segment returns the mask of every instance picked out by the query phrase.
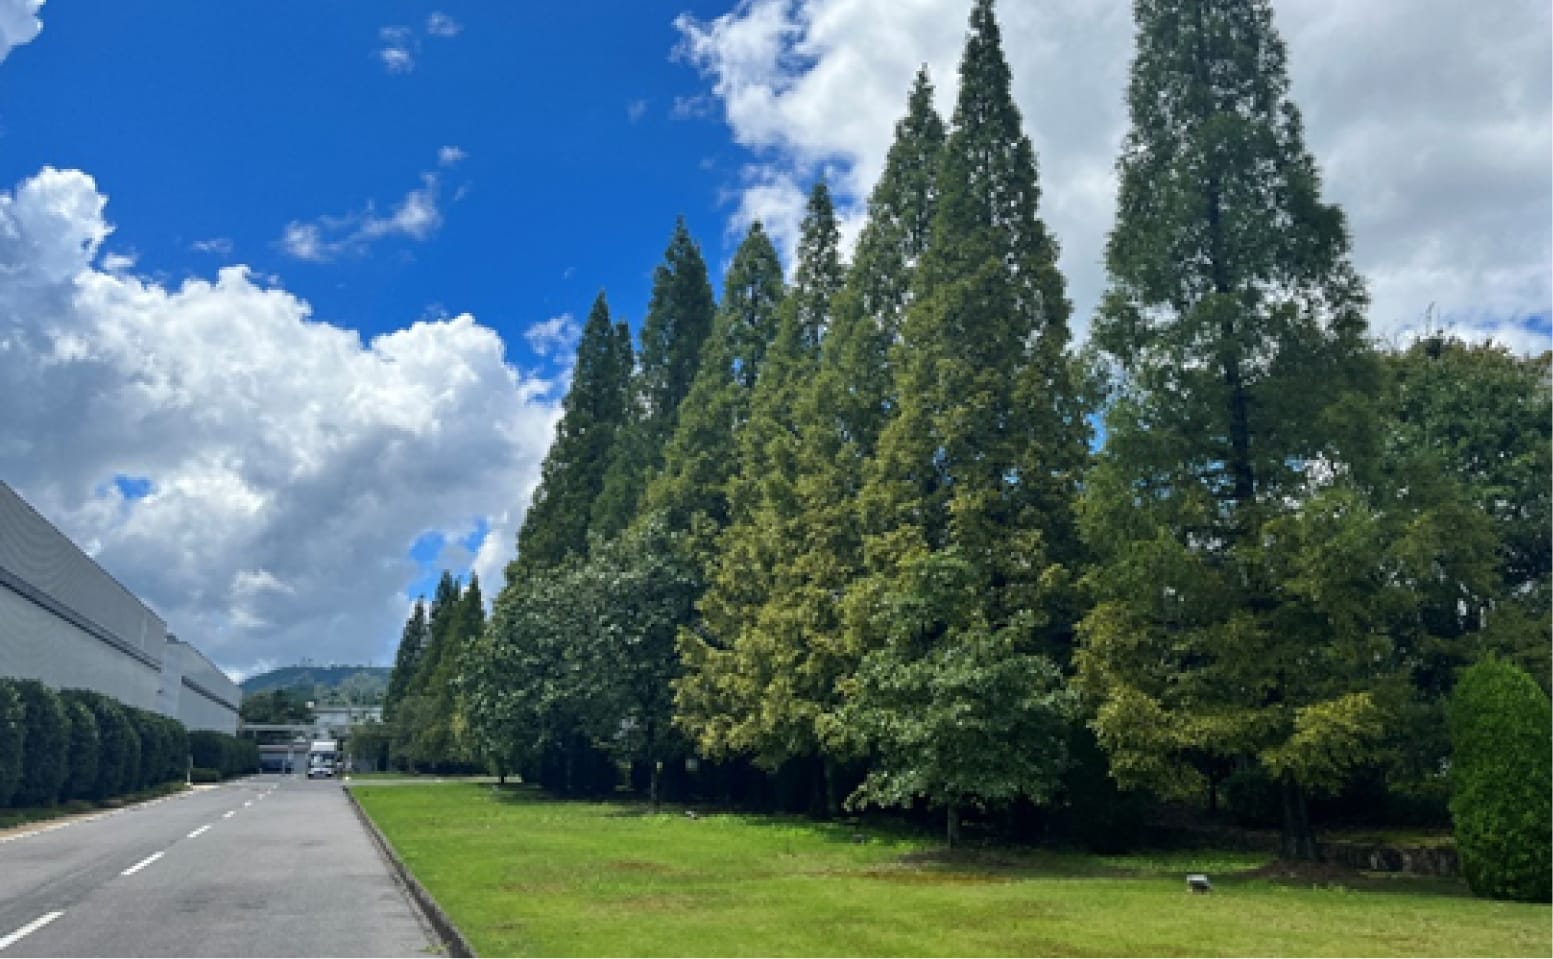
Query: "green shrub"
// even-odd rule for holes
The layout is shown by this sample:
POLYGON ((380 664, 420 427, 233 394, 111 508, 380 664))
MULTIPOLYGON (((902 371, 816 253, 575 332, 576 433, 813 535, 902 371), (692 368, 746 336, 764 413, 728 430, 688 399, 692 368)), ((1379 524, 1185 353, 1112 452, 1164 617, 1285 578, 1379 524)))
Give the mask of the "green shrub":
POLYGON ((139 789, 142 748, 140 730, 133 717, 134 708, 116 704, 121 722, 119 740, 122 757, 121 775, 114 789, 109 795, 114 796, 126 794, 139 789))
POLYGON ((62 697, 61 698, 69 723, 70 729, 67 750, 68 775, 61 794, 64 799, 91 798, 96 782, 100 748, 99 731, 93 711, 78 699, 62 697))
POLYGON ((134 707, 126 707, 130 722, 139 738, 139 759, 131 785, 126 791, 135 792, 147 789, 157 783, 166 763, 163 729, 156 715, 145 710, 134 707))
POLYGON ((1553 895, 1553 760, 1550 754, 1550 729, 1553 719, 1549 698, 1529 675, 1515 666, 1491 656, 1463 672, 1447 709, 1452 748, 1450 808, 1463 872, 1474 893, 1492 898, 1548 902, 1553 895))
POLYGON ((69 743, 69 727, 65 710, 59 696, 37 680, 13 680, 14 687, 21 700, 24 712, 24 733, 21 781, 12 799, 12 804, 21 807, 53 805, 58 799, 69 772, 67 754, 69 743))
POLYGON ((194 766, 190 772, 190 780, 194 783, 213 783, 221 781, 224 777, 219 769, 199 766, 194 766))
POLYGON ((258 766, 258 753, 256 744, 229 734, 208 730, 196 730, 188 733, 189 751, 194 766, 217 771, 222 779, 253 772, 258 766))
POLYGON ((163 727, 167 752, 165 756, 159 783, 184 780, 188 774, 190 753, 187 729, 181 722, 170 717, 159 717, 163 727))
POLYGON ((122 707, 113 699, 95 691, 83 689, 65 689, 59 695, 67 702, 76 702, 90 710, 96 724, 98 745, 95 778, 90 790, 83 797, 102 801, 126 791, 133 776, 133 767, 138 764, 138 741, 130 727, 122 707))
POLYGON ((24 712, 20 698, 11 682, 0 677, 0 808, 9 803, 21 781, 24 740, 24 712))

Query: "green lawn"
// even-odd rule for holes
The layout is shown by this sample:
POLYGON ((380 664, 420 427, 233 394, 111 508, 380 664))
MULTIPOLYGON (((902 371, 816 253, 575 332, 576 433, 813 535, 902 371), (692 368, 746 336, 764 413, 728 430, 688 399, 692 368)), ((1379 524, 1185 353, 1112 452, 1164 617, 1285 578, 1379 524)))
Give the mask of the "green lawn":
POLYGON ((855 827, 741 815, 649 814, 640 806, 547 801, 528 789, 498 793, 491 785, 451 784, 404 788, 364 784, 352 790, 413 871, 482 955, 1016 955, 1548 955, 1553 952, 1550 907, 1475 900, 1458 884, 1425 879, 1349 877, 1344 885, 1278 882, 1250 875, 1264 862, 1256 854, 1175 852, 1111 857, 1026 850, 980 850, 948 858, 926 839, 859 834, 855 827), (1211 896, 1185 893, 1184 874, 1204 870, 1215 882, 1211 896))

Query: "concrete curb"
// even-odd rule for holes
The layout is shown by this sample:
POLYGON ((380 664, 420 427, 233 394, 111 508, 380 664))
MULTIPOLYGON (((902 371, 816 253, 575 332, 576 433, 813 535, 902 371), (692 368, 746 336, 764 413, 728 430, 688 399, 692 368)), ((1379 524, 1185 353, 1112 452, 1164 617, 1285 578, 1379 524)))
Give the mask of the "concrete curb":
POLYGON ((476 955, 461 932, 405 865, 380 830, 362 808, 352 793, 352 789, 342 784, 342 789, 355 813, 364 826, 381 855, 388 861, 431 927, 441 939, 447 955, 461 959, 473 959, 476 955))

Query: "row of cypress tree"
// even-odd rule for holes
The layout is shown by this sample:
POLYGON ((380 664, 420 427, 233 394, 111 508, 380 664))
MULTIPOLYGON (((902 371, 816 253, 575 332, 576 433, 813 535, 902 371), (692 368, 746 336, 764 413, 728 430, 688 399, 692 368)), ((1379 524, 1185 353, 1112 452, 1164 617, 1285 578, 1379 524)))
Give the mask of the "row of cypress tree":
POLYGON ((429 606, 418 598, 404 628, 385 695, 381 729, 370 726, 352 733, 351 753, 385 767, 449 770, 477 764, 479 759, 468 750, 461 711, 456 704, 456 680, 466 648, 485 628, 485 609, 477 575, 472 574, 466 587, 448 571, 443 571, 429 606))
POLYGON ((124 704, 98 692, 82 689, 53 690, 36 680, 0 677, 0 805, 22 808, 47 807, 66 801, 100 801, 185 780, 191 761, 223 777, 258 770, 257 747, 226 734, 209 731, 190 733, 175 719, 124 704))
POLYGON ((1307 799, 1367 782, 1443 797, 1448 750, 1443 706, 1460 667, 1495 649, 1547 682, 1548 385, 1545 365, 1435 335, 1402 351, 1372 342, 1342 212, 1322 199, 1267 0, 1140 0, 1116 222, 1105 253, 1110 280, 1087 351, 1074 351, 1056 242, 1041 219, 1035 154, 1014 102, 991 0, 975 2, 951 122, 936 115, 929 76, 918 74, 849 267, 842 263, 835 213, 823 182, 811 194, 790 285, 760 223, 749 228, 715 301, 700 252, 680 221, 657 273, 638 352, 600 294, 582 334, 571 389, 491 621, 462 655, 451 709, 466 748, 503 772, 524 767, 563 792, 612 786, 614 765, 628 762, 650 796, 684 784, 687 757, 728 796, 734 769, 801 770, 819 808, 926 805, 943 811, 954 842, 964 810, 1059 800, 1075 761, 1100 755, 1115 783, 1215 806, 1222 787, 1251 777, 1277 797, 1287 855, 1316 856, 1307 799))

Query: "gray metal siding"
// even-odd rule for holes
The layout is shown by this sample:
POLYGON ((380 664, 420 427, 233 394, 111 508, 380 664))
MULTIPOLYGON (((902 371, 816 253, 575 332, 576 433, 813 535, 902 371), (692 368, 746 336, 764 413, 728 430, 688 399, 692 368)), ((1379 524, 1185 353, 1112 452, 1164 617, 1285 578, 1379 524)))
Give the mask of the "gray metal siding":
POLYGON ((132 657, 10 589, 0 585, 0 674, 35 679, 55 688, 81 687, 97 690, 124 703, 149 710, 156 710, 161 677, 160 670, 132 657))
POLYGON ((0 568, 26 587, 32 588, 143 655, 161 662, 167 624, 40 515, 6 484, 0 481, 0 568))
POLYGON ((236 730, 240 688, 196 649, 168 634, 165 622, 57 530, 6 485, 0 481, 0 675, 37 679, 54 688, 80 687, 97 690, 124 703, 178 718, 190 729, 236 730))

